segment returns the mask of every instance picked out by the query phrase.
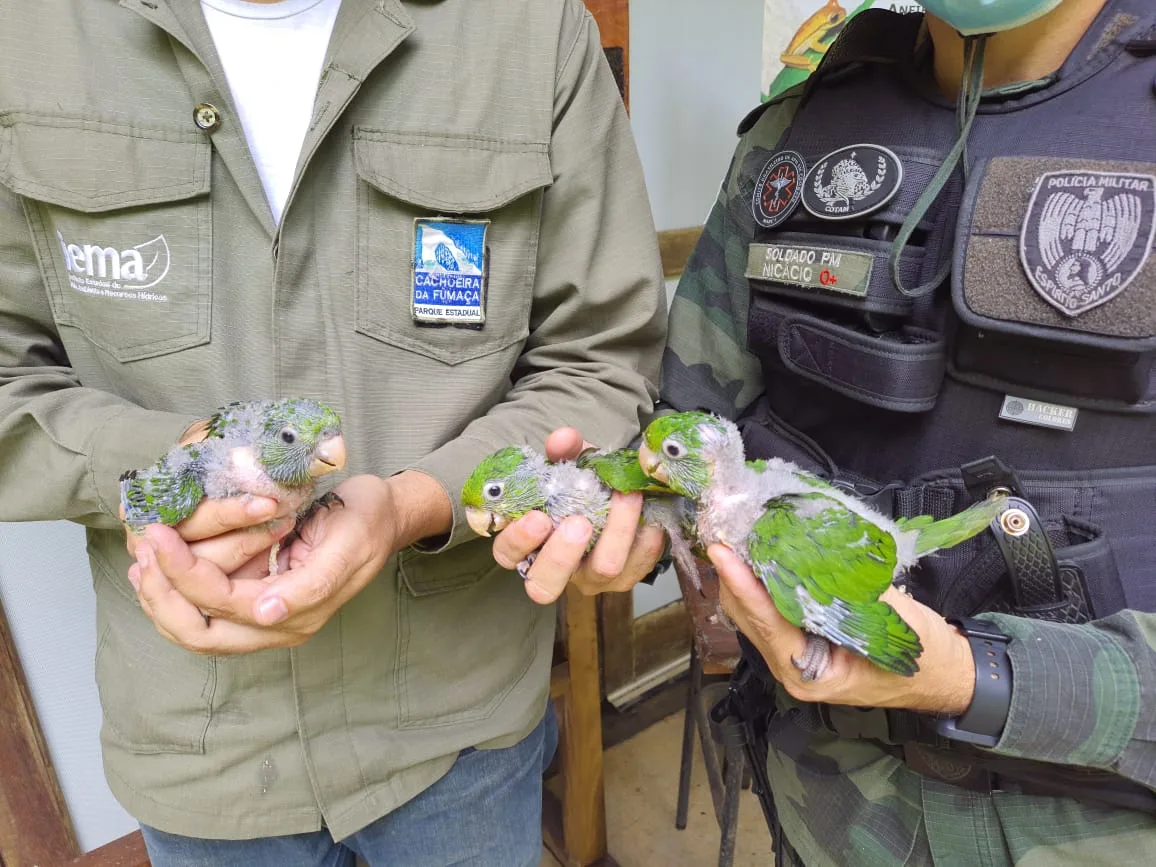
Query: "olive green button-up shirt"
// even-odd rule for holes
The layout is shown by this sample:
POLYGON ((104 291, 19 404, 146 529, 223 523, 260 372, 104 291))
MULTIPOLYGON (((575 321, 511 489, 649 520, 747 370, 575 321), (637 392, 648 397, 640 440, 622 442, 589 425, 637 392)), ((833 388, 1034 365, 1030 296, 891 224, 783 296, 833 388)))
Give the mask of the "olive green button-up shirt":
POLYGON ((538 723, 546 700, 555 614, 528 601, 519 578, 495 566, 487 541, 474 538, 458 508, 452 534, 436 552, 403 551, 316 636, 299 648, 217 658, 192 655, 160 637, 135 600, 117 517, 119 473, 155 460, 191 420, 232 399, 299 395, 324 400, 343 414, 352 473, 421 469, 440 481, 456 505, 463 478, 481 457, 511 441, 538 444, 554 427, 571 423, 605 446, 625 445, 652 404, 665 326, 662 278, 647 197, 627 118, 591 18, 578 0, 345 0, 335 26, 291 194, 280 225, 275 225, 198 3, 173 0, 0 1, 0 521, 68 519, 87 525, 98 616, 97 678, 104 714, 102 737, 107 775, 116 796, 138 820, 176 834, 228 838, 298 833, 326 826, 340 839, 400 805, 446 773, 461 747, 509 745, 538 723), (475 328, 420 326, 413 316, 415 220, 440 217, 486 220, 485 325, 475 328), (216 108, 218 124, 198 123, 198 105, 216 108))

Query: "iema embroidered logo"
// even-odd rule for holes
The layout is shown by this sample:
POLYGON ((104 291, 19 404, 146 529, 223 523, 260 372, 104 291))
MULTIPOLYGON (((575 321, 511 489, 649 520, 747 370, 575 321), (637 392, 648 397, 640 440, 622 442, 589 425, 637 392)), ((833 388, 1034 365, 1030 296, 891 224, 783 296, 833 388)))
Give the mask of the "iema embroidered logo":
POLYGON ((485 294, 488 264, 486 241, 488 221, 417 219, 415 223, 412 297, 412 314, 415 322, 479 325, 485 322, 485 294))
POLYGON ((147 291, 165 279, 171 267, 171 253, 165 237, 160 235, 139 245, 120 250, 112 246, 69 243, 58 229, 57 235, 68 276, 69 284, 73 290, 86 294, 141 301, 168 302, 168 296, 147 291))
POLYGON ((1020 258, 1029 281, 1045 301, 1071 318, 1105 303, 1120 294, 1134 280, 1150 254, 1156 232, 1156 176, 1121 172, 1063 171, 1042 174, 1037 181, 1021 230, 1020 258))

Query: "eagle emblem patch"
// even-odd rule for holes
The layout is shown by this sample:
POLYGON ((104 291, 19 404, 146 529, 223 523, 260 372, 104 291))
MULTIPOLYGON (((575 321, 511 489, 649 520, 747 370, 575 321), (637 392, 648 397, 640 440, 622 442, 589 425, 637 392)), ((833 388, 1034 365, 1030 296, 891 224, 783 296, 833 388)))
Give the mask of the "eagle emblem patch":
POLYGON ((1116 297, 1132 282, 1151 252, 1156 224, 1156 176, 1136 173, 1085 171, 1048 172, 1038 178, 1020 232, 1020 258, 1029 282, 1047 303, 1069 317, 1075 317, 1116 297))

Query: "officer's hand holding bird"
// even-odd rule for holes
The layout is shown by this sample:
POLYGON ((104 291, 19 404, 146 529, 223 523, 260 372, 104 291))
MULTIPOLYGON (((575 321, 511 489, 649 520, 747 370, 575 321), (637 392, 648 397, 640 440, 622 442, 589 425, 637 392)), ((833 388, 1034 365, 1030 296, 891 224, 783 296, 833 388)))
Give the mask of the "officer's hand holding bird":
POLYGON ((938 522, 925 515, 908 521, 894 521, 853 495, 780 459, 748 464, 738 429, 732 422, 703 412, 666 415, 648 425, 639 457, 646 474, 697 503, 695 528, 698 543, 704 548, 720 542, 736 554, 765 585, 779 614, 807 635, 805 652, 791 659, 804 681, 816 680, 829 667, 832 642, 862 656, 884 670, 904 676, 915 675, 923 648, 918 634, 881 596, 922 556, 960 543, 984 531, 1003 506, 999 494, 938 522))

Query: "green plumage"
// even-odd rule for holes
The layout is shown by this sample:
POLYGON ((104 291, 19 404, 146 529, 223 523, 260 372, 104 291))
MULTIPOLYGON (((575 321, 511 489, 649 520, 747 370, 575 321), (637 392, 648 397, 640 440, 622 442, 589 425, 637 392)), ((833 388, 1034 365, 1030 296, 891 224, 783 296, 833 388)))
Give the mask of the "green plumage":
POLYGON ((747 546, 753 571, 764 581, 780 613, 792 624, 862 654, 881 667, 896 674, 910 675, 919 669, 915 659, 923 652, 919 638, 888 604, 877 599, 891 585, 896 563, 896 543, 892 535, 834 500, 819 494, 785 496, 772 501, 754 526, 747 546))
POLYGON ((622 449, 606 452, 595 449, 588 449, 579 456, 576 462, 579 467, 592 470, 604 485, 620 493, 632 493, 637 492, 671 494, 671 489, 647 476, 639 463, 637 449, 622 449))
POLYGON ((896 522, 845 490, 778 458, 747 462, 738 428, 727 420, 701 412, 670 414, 654 421, 644 433, 640 459, 648 474, 697 502, 695 532, 702 548, 721 541, 741 556, 764 583, 782 616, 809 634, 807 652, 796 663, 808 681, 820 675, 828 663, 830 642, 858 653, 884 669, 900 675, 915 674, 922 649, 918 636, 880 596, 922 556, 959 544, 986 530, 1004 507, 1006 498, 999 494, 943 520, 924 515, 896 522))
POLYGON ((126 525, 137 531, 154 522, 174 526, 188 518, 203 499, 251 494, 275 498, 294 514, 303 514, 311 499, 316 478, 344 466, 345 453, 340 419, 331 408, 311 400, 292 398, 276 401, 262 400, 230 403, 216 411, 206 422, 203 442, 172 448, 151 466, 127 471, 121 477, 121 501, 126 525))

